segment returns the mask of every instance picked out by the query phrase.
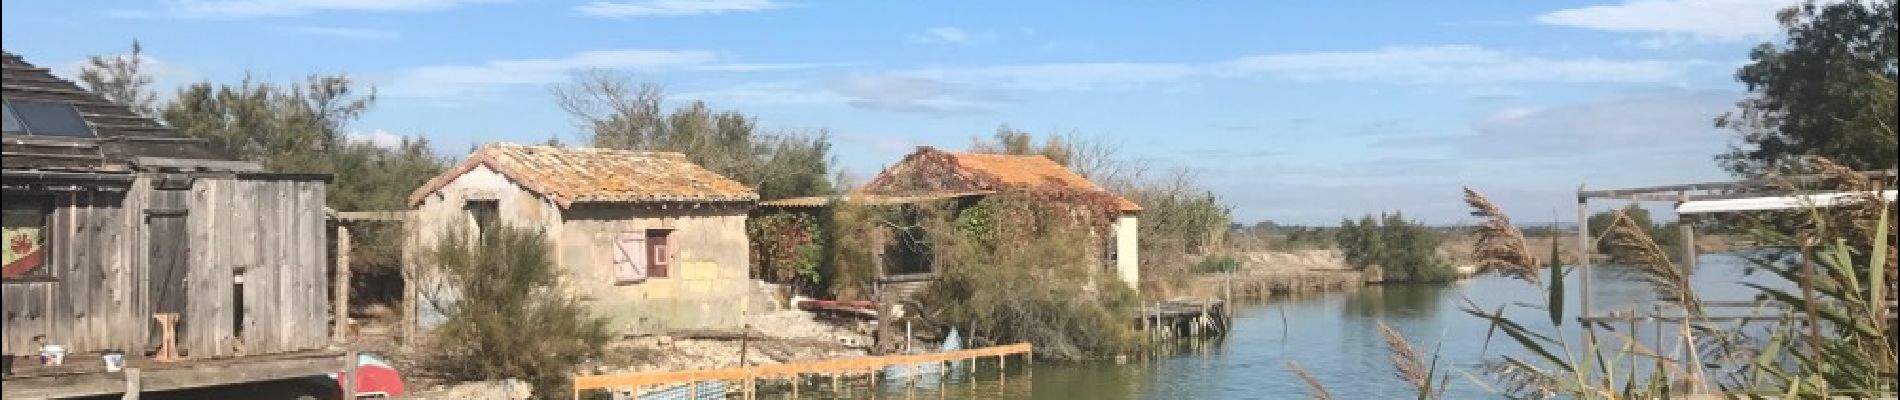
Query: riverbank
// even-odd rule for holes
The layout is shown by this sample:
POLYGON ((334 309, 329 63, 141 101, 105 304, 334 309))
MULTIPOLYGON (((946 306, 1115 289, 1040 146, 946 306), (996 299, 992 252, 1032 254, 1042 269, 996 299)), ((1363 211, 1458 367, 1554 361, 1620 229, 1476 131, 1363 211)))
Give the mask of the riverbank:
POLYGON ((1195 282, 1199 292, 1212 295, 1230 294, 1233 300, 1257 300, 1280 296, 1308 294, 1348 289, 1363 286, 1366 281, 1365 273, 1348 267, 1339 249, 1313 249, 1309 250, 1264 251, 1243 252, 1235 255, 1240 268, 1231 274, 1209 274, 1196 277, 1195 282))

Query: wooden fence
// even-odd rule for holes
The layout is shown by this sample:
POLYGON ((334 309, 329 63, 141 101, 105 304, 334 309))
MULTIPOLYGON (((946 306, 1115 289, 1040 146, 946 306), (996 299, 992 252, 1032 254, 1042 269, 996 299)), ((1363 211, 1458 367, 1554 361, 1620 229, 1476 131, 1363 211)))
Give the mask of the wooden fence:
MULTIPOLYGON (((838 374, 874 373, 887 367, 908 365, 939 364, 996 356, 1000 367, 1008 356, 1021 355, 1027 363, 1033 348, 1028 342, 1009 345, 936 353, 877 356, 836 359, 797 363, 776 364, 709 370, 654 372, 611 375, 576 376, 572 381, 574 399, 581 399, 581 392, 587 390, 616 389, 635 390, 649 386, 687 384, 690 390, 698 390, 697 382, 710 381, 741 381, 744 398, 751 399, 756 397, 756 381, 760 379, 789 379, 792 383, 793 396, 797 395, 798 377, 805 374, 832 375, 835 384, 838 374)), ((688 398, 699 398, 696 393, 688 398)))

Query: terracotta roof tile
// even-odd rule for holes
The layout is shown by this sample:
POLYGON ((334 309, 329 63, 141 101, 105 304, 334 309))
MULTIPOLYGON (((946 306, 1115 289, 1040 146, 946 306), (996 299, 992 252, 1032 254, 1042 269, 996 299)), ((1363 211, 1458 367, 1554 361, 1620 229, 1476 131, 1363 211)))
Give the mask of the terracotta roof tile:
MULTIPOLYGON (((974 187, 961 188, 965 190, 999 190, 1004 188, 999 186, 1035 186, 1047 184, 1069 188, 1107 192, 1104 188, 1046 157, 1038 155, 1011 155, 958 152, 945 152, 924 146, 901 162, 930 162, 944 157, 953 162, 954 171, 946 171, 957 176, 937 176, 936 179, 959 180, 971 183, 974 187)), ((894 166, 872 180, 867 189, 878 191, 880 185, 893 184, 897 179, 885 176, 895 171, 910 169, 894 166)), ((1110 194, 1115 196, 1117 207, 1122 211, 1140 211, 1141 207, 1132 201, 1118 195, 1110 194)))
POLYGON ((757 194, 749 187, 690 162, 681 153, 631 151, 595 148, 569 148, 545 146, 528 146, 504 143, 484 146, 462 163, 419 188, 410 198, 411 206, 419 205, 422 199, 476 166, 485 165, 527 189, 548 197, 564 208, 574 203, 696 202, 745 202, 757 200, 757 194))

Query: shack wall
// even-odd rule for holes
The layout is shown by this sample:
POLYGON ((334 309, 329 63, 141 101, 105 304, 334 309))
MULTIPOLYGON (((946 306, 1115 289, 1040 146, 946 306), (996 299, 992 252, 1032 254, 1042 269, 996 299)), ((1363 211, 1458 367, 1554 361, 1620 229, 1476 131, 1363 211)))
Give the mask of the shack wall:
POLYGON ((214 178, 198 180, 192 185, 188 220, 189 252, 188 293, 180 344, 194 358, 276 353, 322 348, 328 344, 330 330, 325 219, 325 183, 318 181, 214 178))
POLYGON ((8 190, 5 194, 7 202, 31 197, 51 201, 52 211, 47 217, 43 243, 49 257, 43 267, 49 269, 47 279, 34 281, 9 281, 0 286, 0 301, 4 310, 4 351, 9 355, 31 355, 39 353, 35 338, 44 339, 38 344, 60 344, 75 352, 142 348, 148 313, 143 287, 135 284, 143 278, 143 257, 131 251, 142 239, 138 213, 125 211, 140 209, 141 192, 150 185, 137 180, 130 187, 107 190, 47 191, 8 190))
POLYGON ((1138 240, 1139 236, 1139 219, 1135 214, 1125 213, 1117 217, 1113 227, 1117 257, 1115 263, 1118 278, 1132 289, 1139 290, 1140 283, 1139 252, 1138 240))
POLYGON ((622 334, 641 334, 690 329, 735 329, 743 327, 745 314, 764 307, 757 303, 748 270, 749 248, 745 228, 746 210, 740 207, 674 208, 666 209, 626 205, 577 207, 568 210, 555 238, 561 264, 576 295, 584 297, 597 314, 610 319, 610 329, 622 334), (624 233, 642 234, 651 229, 668 229, 672 263, 668 277, 650 277, 635 283, 617 283, 614 275, 613 256, 616 237, 624 233))
POLYGON ((49 279, 29 282, 10 281, 4 284, 4 342, 8 355, 36 355, 35 338, 44 338, 40 343, 65 345, 72 354, 111 350, 140 351, 156 344, 153 312, 180 312, 179 349, 194 358, 276 353, 325 347, 329 330, 323 209, 326 184, 310 181, 170 176, 189 181, 188 187, 160 188, 164 174, 142 174, 121 192, 100 190, 36 193, 8 190, 7 197, 40 196, 54 201, 46 226, 49 279), (181 257, 181 270, 158 276, 153 275, 153 258, 181 257), (165 218, 184 218, 179 232, 156 232, 153 228, 165 218))
POLYGON ((427 265, 426 254, 448 231, 476 229, 475 219, 466 206, 472 200, 493 201, 502 224, 540 229, 547 234, 567 292, 584 299, 595 314, 609 319, 614 333, 639 334, 684 329, 734 329, 743 326, 743 313, 754 306, 753 286, 748 275, 749 247, 745 232, 746 207, 731 205, 692 205, 652 203, 577 204, 565 210, 535 192, 529 191, 486 166, 476 166, 425 197, 412 214, 411 247, 419 250, 406 254, 418 267, 417 325, 428 329, 439 324, 443 316, 436 303, 448 304, 460 297, 427 265), (649 229, 669 229, 673 264, 669 277, 648 279, 637 283, 615 283, 613 254, 616 238, 623 233, 642 233, 649 229))

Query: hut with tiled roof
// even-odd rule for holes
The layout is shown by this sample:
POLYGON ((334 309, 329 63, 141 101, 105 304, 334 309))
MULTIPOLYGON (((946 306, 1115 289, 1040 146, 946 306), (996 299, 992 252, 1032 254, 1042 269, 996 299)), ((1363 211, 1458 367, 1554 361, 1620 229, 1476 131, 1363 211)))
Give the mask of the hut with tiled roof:
MULTIPOLYGON (((584 299, 621 334, 638 334, 685 330, 722 330, 742 328, 744 312, 750 303, 762 301, 748 275, 749 251, 745 228, 746 216, 758 197, 750 187, 694 164, 678 153, 502 144, 491 144, 480 148, 460 163, 415 190, 410 197, 416 245, 430 247, 443 233, 456 229, 479 231, 497 224, 543 229, 553 246, 554 257, 574 294, 584 299)), ((421 301, 421 324, 430 326, 440 314, 421 301)), ((453 297, 451 293, 426 293, 422 297, 453 297)))
POLYGON ((929 147, 922 147, 894 165, 887 168, 857 191, 861 195, 914 196, 947 195, 990 192, 1026 188, 1050 188, 1107 195, 1112 201, 1116 217, 1108 236, 1103 239, 1100 246, 1105 268, 1112 269, 1118 278, 1133 287, 1138 287, 1139 273, 1137 231, 1142 208, 1132 201, 1110 192, 1084 177, 1045 157, 1038 155, 1009 155, 942 151, 929 147))

